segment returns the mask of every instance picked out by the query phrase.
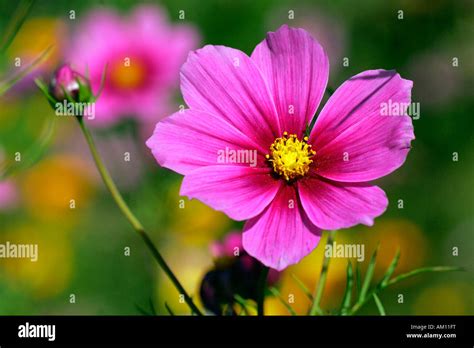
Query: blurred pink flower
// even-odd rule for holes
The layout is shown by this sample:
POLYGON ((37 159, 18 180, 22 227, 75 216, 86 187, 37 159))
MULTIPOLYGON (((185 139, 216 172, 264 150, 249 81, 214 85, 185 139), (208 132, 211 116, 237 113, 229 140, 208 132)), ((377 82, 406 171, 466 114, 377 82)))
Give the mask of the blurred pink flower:
POLYGON ((165 16, 156 6, 139 6, 127 19, 110 10, 95 10, 80 24, 67 52, 67 60, 84 75, 89 74, 94 92, 99 90, 103 70, 107 64, 107 75, 104 89, 96 105, 96 118, 90 123, 103 126, 113 124, 125 116, 137 116, 142 120, 157 120, 167 109, 167 101, 178 81, 179 69, 190 49, 194 48, 197 43, 197 34, 192 28, 182 25, 170 25, 165 16))
POLYGON ((414 135, 411 118, 406 115, 406 103, 410 103, 412 82, 401 78, 395 71, 373 70, 363 72, 349 79, 335 91, 320 113, 308 138, 304 134, 317 109, 325 90, 329 73, 328 59, 322 47, 305 30, 291 28, 285 25, 275 32, 268 33, 267 38, 257 46, 250 57, 238 50, 222 46, 207 46, 191 54, 181 70, 181 90, 189 109, 178 112, 158 123, 152 137, 146 142, 159 164, 185 175, 180 194, 200 200, 236 220, 248 220, 244 227, 243 246, 248 253, 269 267, 279 270, 298 262, 318 245, 322 229, 346 228, 361 223, 372 226, 373 219, 384 212, 389 203, 384 191, 368 182, 393 172, 404 163, 414 135), (399 114, 382 114, 383 103, 400 106, 399 114))
POLYGON ((0 181, 0 210, 6 210, 16 206, 18 199, 18 194, 17 189, 14 183, 10 181, 0 181))
POLYGON ((221 241, 216 241, 211 244, 210 249, 211 253, 214 258, 231 258, 235 256, 235 252, 236 250, 240 252, 242 248, 242 240, 241 233, 237 232, 231 232, 225 236, 225 238, 221 241))

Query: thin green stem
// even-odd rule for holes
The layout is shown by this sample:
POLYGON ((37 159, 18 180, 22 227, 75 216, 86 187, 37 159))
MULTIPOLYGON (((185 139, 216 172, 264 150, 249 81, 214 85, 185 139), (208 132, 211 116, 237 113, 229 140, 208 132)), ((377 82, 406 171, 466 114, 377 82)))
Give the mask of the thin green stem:
POLYGON ((436 266, 432 267, 427 267, 419 268, 397 276, 388 281, 387 286, 389 286, 399 282, 403 280, 414 276, 422 273, 435 272, 443 272, 456 271, 460 271, 465 270, 461 267, 441 266, 436 266))
POLYGON ((296 316, 297 314, 296 312, 284 298, 283 299, 279 291, 279 290, 274 287, 273 287, 268 290, 279 300, 279 301, 287 310, 291 315, 296 316))
POLYGON ((269 269, 268 267, 264 266, 262 269, 258 282, 257 287, 257 292, 258 290, 257 297, 258 295, 257 304, 257 312, 258 316, 263 316, 264 314, 264 303, 266 286, 269 269))
MULTIPOLYGON (((308 315, 324 314, 323 313, 320 307, 320 303, 326 282, 327 274, 330 258, 326 257, 325 249, 323 252, 323 264, 320 275, 318 284, 316 288, 314 296, 313 295, 314 300, 312 304, 311 308, 308 315)), ((332 245, 335 235, 335 231, 328 231, 327 241, 326 245, 332 245)))
POLYGON ((0 97, 4 94, 17 83, 26 76, 33 70, 37 67, 44 62, 44 61, 49 55, 53 47, 54 46, 50 46, 43 51, 43 52, 24 68, 10 77, 3 81, 0 81, 0 97))
POLYGON ((141 237, 159 265, 174 285, 181 295, 183 295, 185 301, 192 311, 198 315, 202 315, 202 314, 170 268, 148 235, 140 222, 131 211, 117 188, 102 160, 98 152, 91 134, 85 124, 82 117, 78 117, 79 124, 90 149, 91 153, 101 176, 105 184, 120 210, 135 230, 141 237))
POLYGON ((350 311, 349 315, 353 315, 370 299, 371 299, 374 294, 376 294, 382 290, 399 282, 406 279, 422 273, 437 272, 464 271, 463 267, 439 266, 435 266, 433 267, 425 267, 413 270, 403 274, 397 276, 391 279, 390 281, 382 283, 371 291, 367 295, 364 300, 355 304, 350 311))
POLYGON ((235 295, 234 298, 235 302, 237 302, 242 308, 242 309, 239 315, 242 315, 243 312, 246 316, 248 316, 250 315, 247 306, 246 300, 239 295, 235 295))
POLYGON ((384 307, 381 301, 376 293, 373 293, 374 302, 375 302, 381 316, 385 316, 386 314, 384 307))
POLYGON ((292 277, 300 288, 311 302, 313 301, 313 296, 309 289, 306 286, 293 272, 291 275, 292 277))
POLYGON ((5 35, 0 45, 0 54, 4 54, 14 39, 17 34, 20 30, 26 19, 30 13, 34 3, 34 0, 24 0, 19 3, 5 32, 5 35))

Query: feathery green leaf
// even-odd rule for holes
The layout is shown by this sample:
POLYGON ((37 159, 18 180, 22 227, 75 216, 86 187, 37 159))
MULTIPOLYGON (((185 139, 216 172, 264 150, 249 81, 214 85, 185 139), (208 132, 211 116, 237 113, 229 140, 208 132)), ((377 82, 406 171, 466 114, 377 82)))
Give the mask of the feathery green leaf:
POLYGON ((381 316, 385 316, 386 314, 385 310, 382 303, 379 298, 377 294, 374 291, 373 296, 374 300, 377 307, 381 316))

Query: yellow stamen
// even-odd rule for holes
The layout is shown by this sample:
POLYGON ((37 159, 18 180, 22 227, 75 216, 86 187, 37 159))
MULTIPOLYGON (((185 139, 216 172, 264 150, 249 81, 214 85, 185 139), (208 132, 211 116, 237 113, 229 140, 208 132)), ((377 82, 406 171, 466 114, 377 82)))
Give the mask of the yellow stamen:
POLYGON ((146 71, 145 67, 141 61, 135 59, 131 59, 130 61, 125 62, 120 60, 111 65, 110 72, 110 81, 112 85, 120 89, 129 90, 135 89, 140 87, 144 84, 146 77, 146 71))
POLYGON ((309 171, 310 165, 313 161, 311 158, 317 153, 313 150, 311 150, 311 145, 306 143, 309 141, 308 137, 304 137, 303 140, 299 140, 296 135, 292 134, 290 135, 286 132, 284 132, 282 137, 276 139, 270 147, 270 153, 265 156, 272 164, 274 172, 283 177, 288 181, 304 176, 309 171))

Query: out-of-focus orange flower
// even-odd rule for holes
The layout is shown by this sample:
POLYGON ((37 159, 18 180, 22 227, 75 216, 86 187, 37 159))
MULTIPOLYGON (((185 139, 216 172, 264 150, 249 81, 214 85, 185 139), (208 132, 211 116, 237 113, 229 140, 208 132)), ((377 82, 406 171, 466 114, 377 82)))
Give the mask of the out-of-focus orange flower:
POLYGON ((65 220, 70 219, 74 220, 77 216, 76 212, 85 208, 89 202, 92 192, 92 180, 88 169, 85 162, 78 158, 62 155, 56 155, 42 161, 25 174, 20 183, 25 205, 32 215, 38 218, 48 220, 62 218, 65 220))
MULTIPOLYGON (((352 244, 364 246, 364 260, 360 264, 354 257, 331 257, 329 265, 326 283, 320 307, 325 310, 337 309, 342 300, 346 285, 346 273, 348 261, 351 260, 354 273, 355 266, 359 263, 362 279, 365 275, 365 271, 370 260, 371 256, 377 245, 380 241, 380 247, 377 258, 374 280, 378 280, 386 271, 393 259, 398 248, 401 250, 401 256, 395 274, 403 273, 415 268, 422 266, 427 256, 428 242, 418 226, 407 220, 378 220, 373 227, 365 227, 359 226, 352 229, 338 231, 334 242, 339 245, 352 244)), ((305 258, 298 264, 290 267, 284 272, 280 290, 283 299, 299 314, 306 314, 312 302, 292 277, 292 273, 305 284, 306 288, 313 292, 319 280, 326 243, 326 232, 315 251, 305 258)), ((288 311, 278 298, 268 298, 265 304, 268 315, 289 315, 288 311)))
POLYGON ((35 223, 16 227, 7 232, 0 235, 0 243, 5 244, 8 242, 11 244, 37 245, 37 260, 33 261, 29 258, 0 258, 0 270, 11 283, 23 291, 29 292, 34 297, 43 299, 56 296, 64 291, 67 287, 71 278, 72 272, 72 247, 67 234, 57 226, 53 229, 48 226, 35 223))
POLYGON ((429 248, 429 242, 419 227, 411 221, 403 219, 378 219, 373 227, 368 227, 358 226, 350 235, 353 239, 353 243, 365 244, 365 254, 364 270, 370 261, 370 257, 380 241, 380 248, 378 252, 374 278, 376 280, 384 274, 392 261, 398 248, 400 249, 400 259, 394 274, 403 273, 424 265, 429 248))

